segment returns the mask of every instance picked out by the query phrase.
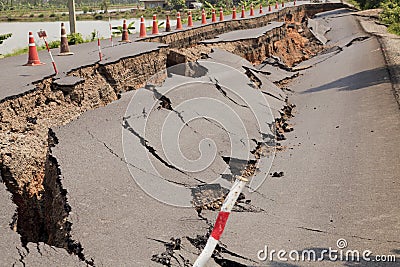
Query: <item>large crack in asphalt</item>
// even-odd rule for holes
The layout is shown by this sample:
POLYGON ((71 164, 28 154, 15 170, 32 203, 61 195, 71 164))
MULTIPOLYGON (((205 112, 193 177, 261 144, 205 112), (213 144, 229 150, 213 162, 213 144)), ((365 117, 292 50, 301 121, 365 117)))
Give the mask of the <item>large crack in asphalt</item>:
POLYGON ((186 175, 186 173, 173 165, 172 165, 166 161, 159 155, 157 153, 156 149, 148 144, 148 141, 137 132, 131 126, 127 120, 131 117, 127 116, 129 117, 123 117, 123 120, 122 127, 127 130, 136 137, 138 138, 142 146, 146 148, 147 151, 163 164, 167 167, 174 170, 186 175))
MULTIPOLYGON (((15 228, 15 224, 23 224, 31 220, 37 220, 31 225, 19 225, 18 229, 25 252, 17 248, 20 258, 19 262, 25 266, 24 260, 29 251, 25 245, 29 242, 37 243, 43 242, 52 246, 63 248, 77 256, 88 265, 94 266, 94 259, 87 259, 83 252, 84 249, 80 243, 72 239, 71 232, 72 223, 68 222, 67 218, 71 209, 68 203, 67 196, 67 192, 62 186, 60 178, 60 169, 56 158, 50 155, 52 145, 58 142, 53 132, 49 132, 49 143, 48 147, 49 151, 46 158, 44 184, 46 191, 43 198, 32 199, 32 207, 28 208, 32 210, 38 209, 37 218, 25 217, 23 207, 19 205, 18 198, 27 199, 31 197, 23 194, 18 196, 18 183, 7 166, 1 164, 1 175, 0 177, 7 186, 8 190, 13 194, 13 199, 17 206, 17 212, 14 217, 11 227, 15 228), (37 233, 39 235, 33 238, 24 234, 25 229, 37 233), (54 218, 47 222, 42 221, 44 213, 54 218), (59 221, 63 221, 64 225, 62 230, 56 230, 59 221), (51 206, 55 203, 49 203, 56 198, 56 206, 51 206)), ((186 175, 187 174, 178 169, 161 158, 157 153, 154 147, 150 146, 147 140, 136 132, 127 121, 129 117, 123 118, 123 127, 139 139, 140 143, 159 161, 169 168, 174 169, 186 175)), ((104 70, 98 67, 97 71, 107 82, 119 99, 121 91, 117 86, 117 80, 104 70)), ((182 114, 174 110, 169 99, 161 95, 159 99, 162 107, 174 111, 179 117, 183 123, 187 124, 184 120, 182 114)), ((222 95, 237 105, 247 108, 247 106, 239 103, 230 97, 225 90, 224 91, 217 81, 213 81, 214 85, 222 95)), ((243 266, 240 264, 221 257, 214 258, 215 262, 222 266, 243 266)), ((263 210, 251 210, 241 207, 245 204, 249 204, 249 201, 244 198, 236 204, 237 211, 263 212, 263 210)), ((116 153, 105 143, 97 139, 97 141, 102 142, 104 146, 109 152, 122 161, 126 162, 123 158, 116 153)), ((56 98, 46 98, 43 103, 46 105, 53 103, 59 105, 63 104, 56 98)), ((36 116, 29 116, 25 118, 29 123, 35 125, 41 119, 36 116)), ((237 257, 247 259, 226 249, 226 246, 222 245, 222 252, 237 257)), ((16 117, 20 116, 18 107, 11 103, 9 107, 13 110, 16 117)), ((260 87, 261 84, 259 80, 249 77, 256 86, 260 87)), ((247 164, 245 168, 252 172, 253 164, 247 164)), ((180 260, 184 262, 182 266, 186 266, 185 260, 180 256, 180 260)), ((279 63, 282 68, 288 68, 285 64, 279 63)), ((61 125, 69 122, 60 122, 61 125)), ((167 246, 171 249, 172 244, 167 246)), ((82 104, 79 99, 79 106, 82 104)), ((105 105, 109 104, 105 100, 105 105)), ((261 145, 256 147, 261 149, 261 145)))
POLYGON ((216 89, 226 98, 228 99, 235 104, 241 107, 248 108, 250 108, 246 105, 244 105, 239 103, 230 97, 227 93, 222 87, 219 83, 219 82, 215 77, 213 81, 210 77, 210 81, 214 84, 216 89))

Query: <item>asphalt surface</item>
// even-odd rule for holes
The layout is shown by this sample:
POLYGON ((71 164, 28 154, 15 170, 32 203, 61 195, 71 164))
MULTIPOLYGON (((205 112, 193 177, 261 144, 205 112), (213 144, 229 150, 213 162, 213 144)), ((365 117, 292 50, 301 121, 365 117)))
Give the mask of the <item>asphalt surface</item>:
POLYGON ((258 191, 265 197, 255 194, 251 195, 252 203, 266 211, 256 214, 237 213, 230 218, 229 227, 221 239, 230 249, 255 260, 257 251, 263 249, 266 244, 270 251, 283 249, 287 251, 294 250, 301 252, 308 249, 313 249, 320 255, 322 250, 330 248, 337 249, 336 241, 341 238, 347 239, 348 249, 362 251, 367 250, 372 251, 371 262, 328 261, 325 255, 325 261, 316 263, 290 261, 286 262, 277 260, 275 253, 274 262, 268 260, 263 264, 272 266, 399 266, 399 239, 400 227, 399 223, 400 213, 397 207, 399 202, 400 144, 399 136, 400 124, 398 107, 394 97, 382 52, 376 38, 369 36, 362 31, 355 18, 342 12, 331 12, 319 16, 318 20, 332 28, 326 36, 332 46, 343 45, 341 52, 322 55, 304 63, 314 67, 303 72, 301 76, 287 86, 295 92, 288 98, 297 105, 295 116, 291 121, 296 131, 287 135, 286 151, 278 154, 270 171, 284 171, 285 175, 280 178, 269 178, 258 191), (395 255, 397 263, 381 263, 375 255, 395 255), (354 42, 347 47, 349 40, 365 35, 370 37, 362 41, 354 42))
MULTIPOLYGON (((252 209, 233 213, 221 241, 234 254, 224 253, 224 258, 250 266, 309 266, 309 262, 286 262, 277 260, 264 262, 257 259, 257 252, 267 245, 270 250, 302 251, 314 248, 318 256, 325 248, 337 249, 336 241, 342 237, 348 242, 347 250, 372 251, 372 261, 378 255, 398 255, 399 213, 395 207, 399 202, 399 140, 400 120, 384 60, 377 40, 363 32, 353 16, 348 15, 346 9, 321 15, 315 20, 332 27, 326 36, 329 46, 338 47, 303 64, 311 66, 288 86, 294 91, 289 100, 297 105, 295 116, 290 122, 294 125, 296 131, 287 135, 288 140, 282 143, 287 149, 277 153, 270 172, 285 172, 282 178, 269 177, 255 193, 245 192, 246 197, 251 200, 252 209)), ((69 201, 73 209, 70 216, 73 238, 81 242, 86 256, 94 258, 99 265, 129 264, 151 266, 157 264, 150 259, 165 250, 163 244, 153 239, 167 241, 172 237, 195 237, 206 233, 208 226, 197 215, 194 209, 174 207, 161 202, 184 206, 191 193, 171 189, 164 183, 155 184, 148 182, 155 178, 168 180, 172 184, 196 186, 218 173, 230 173, 219 156, 207 169, 190 175, 166 166, 165 162, 182 169, 191 167, 181 165, 178 153, 166 156, 167 146, 174 143, 175 136, 168 130, 165 137, 158 127, 172 115, 177 123, 181 119, 191 127, 181 128, 181 153, 193 161, 208 153, 199 140, 209 138, 215 142, 219 155, 227 155, 227 142, 235 148, 235 140, 227 140, 226 133, 208 121, 190 121, 190 114, 201 105, 197 103, 185 108, 176 104, 205 96, 227 103, 242 119, 250 116, 239 107, 243 104, 229 90, 227 95, 235 100, 236 104, 209 85, 185 84, 186 91, 167 91, 193 78, 172 73, 157 92, 168 97, 174 111, 160 107, 153 87, 125 94, 122 99, 106 107, 85 113, 76 121, 55 130, 60 143, 53 149, 53 154, 60 162, 63 186, 69 191, 69 201), (153 148, 164 162, 149 153, 138 136, 145 137, 145 143, 153 148), (120 140, 121 124, 125 125, 120 140), (142 128, 147 119, 150 125, 142 128), (148 165, 148 157, 153 165, 148 165)), ((229 89, 241 84, 240 77, 222 72, 211 74, 229 89)), ((199 251, 185 242, 182 251, 177 252, 192 263, 199 251)), ((238 67, 241 61, 217 51, 215 56, 210 55, 212 62, 220 60, 238 67)), ((320 266, 359 266, 357 262, 330 261, 325 257, 324 261, 312 264, 320 266)), ((200 63, 197 69, 184 69, 200 80, 205 75, 201 68, 212 69, 207 63, 200 63)), ((203 215, 211 221, 215 220, 216 212, 203 211, 203 215)), ((253 125, 244 123, 251 136, 256 134, 253 125)), ((362 265, 382 266, 382 263, 362 263, 362 265)), ((215 111, 215 107, 206 104, 206 110, 215 111)), ((260 169, 267 173, 265 166, 261 164, 260 169)), ((268 101, 274 101, 275 97, 268 96, 268 101)), ((389 263, 384 266, 396 266, 389 263)))
POLYGON ((242 30, 234 31, 222 34, 213 39, 202 41, 201 43, 205 44, 209 44, 223 42, 231 42, 250 39, 253 38, 258 38, 262 36, 267 32, 280 27, 285 24, 282 22, 271 22, 270 24, 264 27, 259 28, 242 30))
MULTIPOLYGON (((295 116, 290 122, 296 130, 286 135, 287 141, 281 143, 287 148, 276 155, 270 172, 284 171, 285 175, 279 178, 269 177, 255 193, 245 192, 253 209, 233 213, 221 240, 233 254, 223 253, 224 258, 250 266, 398 266, 399 256, 400 213, 397 208, 399 202, 400 144, 399 136, 400 124, 397 102, 394 97, 381 49, 376 39, 364 33, 353 16, 344 10, 320 14, 314 22, 330 28, 325 37, 332 50, 301 64, 308 67, 288 86, 293 92, 289 100, 297 106, 295 116), (336 241, 341 238, 347 239, 348 249, 372 250, 372 260, 377 260, 376 255, 396 254, 397 263, 376 263, 338 261, 308 262, 287 262, 276 260, 263 262, 257 259, 257 252, 267 245, 270 250, 302 251, 313 248, 318 253, 330 247, 337 249, 336 241)), ((162 241, 168 242, 171 237, 193 237, 206 234, 208 227, 193 208, 177 207, 163 203, 174 200, 178 196, 191 196, 180 190, 175 193, 161 183, 154 191, 144 191, 141 182, 153 179, 145 159, 150 159, 158 174, 157 178, 183 187, 199 185, 215 176, 223 179, 221 173, 232 174, 221 156, 230 156, 227 144, 233 147, 243 144, 241 138, 228 138, 240 134, 241 129, 232 128, 232 132, 223 131, 216 124, 206 120, 191 120, 192 113, 218 112, 218 105, 229 107, 242 118, 250 139, 255 138, 259 141, 268 141, 257 130, 245 105, 249 104, 240 90, 254 90, 242 66, 250 67, 241 59, 217 50, 208 60, 199 64, 170 72, 163 86, 153 87, 123 94, 121 99, 105 107, 84 113, 79 119, 69 124, 54 129, 60 143, 51 151, 60 165, 62 186, 68 191, 68 200, 72 210, 68 219, 73 223, 71 235, 83 245, 85 257, 94 259, 96 266, 161 266, 151 260, 154 255, 166 250, 162 241), (174 135, 165 135, 166 143, 159 142, 161 133, 158 128, 170 115, 174 126, 182 128, 182 154, 192 161, 215 152, 207 148, 216 145, 216 161, 190 177, 164 163, 180 160, 173 151, 168 157, 163 152, 165 145, 174 144, 174 135), (177 104, 192 99, 198 99, 206 96, 221 102, 181 106, 177 104), (232 69, 204 74, 204 68, 212 70, 212 61, 229 65, 232 69), (172 108, 159 107, 165 104, 156 92, 166 93, 172 108), (167 91, 189 81, 193 82, 181 91, 167 91), (157 201, 153 195, 166 196, 170 198, 157 201), (147 114, 151 123, 142 130, 147 114), (210 83, 193 83, 200 81, 206 77, 210 83), (208 138, 212 141, 201 144, 202 138, 208 138), (215 84, 223 85, 221 91, 215 84), (132 101, 138 95, 139 102, 132 101)), ((4 262, 20 264, 18 250, 27 266, 78 266, 82 263, 62 250, 34 244, 29 244, 29 253, 21 248, 18 235, 8 230, 15 206, 2 205, 0 223, 6 242, 0 242, 4 262)), ((262 82, 262 88, 272 115, 277 116, 285 95, 266 78, 271 75, 253 72, 262 82)), ((180 254, 192 263, 200 251, 184 240, 180 254)), ((4 190, 0 190, 1 203, 11 203, 9 194, 4 190)), ((215 220, 216 212, 203 211, 203 215, 211 221, 215 220)), ((269 133, 266 125, 272 121, 267 116, 263 122, 264 135, 269 133)), ((260 65, 257 69, 273 72, 271 65, 260 65)), ((275 80, 294 74, 281 71, 279 76, 273 76, 275 80)), ((261 99, 251 98, 251 105, 262 106, 261 99)), ((255 143, 245 142, 244 147, 254 149, 255 143)), ((232 116, 222 117, 221 122, 233 120, 232 116)), ((268 173, 268 165, 261 165, 261 170, 268 173)), ((186 205, 188 198, 184 203, 169 203, 176 205, 186 205)))
MULTIPOLYGON (((162 86, 154 88, 150 87, 124 94, 122 98, 106 107, 84 113, 79 119, 65 126, 55 129, 55 133, 60 142, 52 151, 59 163, 62 175, 62 183, 69 193, 68 201, 73 208, 69 219, 73 224, 71 236, 82 243, 86 257, 95 259, 96 265, 123 265, 128 263, 137 266, 147 266, 156 265, 151 260, 152 256, 165 250, 163 244, 152 239, 167 241, 172 237, 196 236, 207 233, 208 225, 198 217, 194 208, 189 208, 193 199, 190 188, 215 181, 229 188, 231 183, 220 174, 232 174, 223 156, 246 160, 255 158, 248 153, 255 149, 256 144, 251 139, 267 141, 272 133, 268 125, 274 120, 266 103, 274 110, 274 116, 283 107, 284 101, 280 100, 279 89, 263 77, 266 87, 256 90, 252 87, 250 78, 242 73, 246 72, 238 62, 249 64, 239 57, 221 50, 216 50, 207 61, 201 61, 191 68, 199 71, 186 76, 179 75, 182 71, 179 65, 169 70, 170 77, 166 79, 162 86), (170 99, 173 111, 161 107, 156 94, 162 94, 170 99), (250 104, 253 109, 262 109, 259 129, 254 121, 254 116, 250 111, 250 104), (214 86, 216 80, 226 91, 226 96, 214 86), (179 136, 180 151, 176 151, 174 140, 179 136), (264 102, 263 90, 274 96, 265 95, 269 103, 264 102), (153 148, 157 154, 151 154, 149 147, 153 148), (245 124, 242 128, 237 117, 245 124), (267 137, 263 138, 259 131, 263 132, 267 137), (226 127, 228 132, 220 128, 226 127)), ((191 263, 195 260, 197 249, 188 245, 186 249, 193 252, 185 256, 191 263)), ((267 165, 271 165, 271 157, 267 165)))
MULTIPOLYGON (((47 51, 38 51, 40 61, 47 64, 33 67, 27 66, 23 66, 27 61, 27 55, 23 55, 1 59, 2 66, 7 67, 0 74, 0 78, 2 85, 0 92, 0 100, 15 96, 36 89, 33 83, 54 75, 54 71, 51 62, 50 57, 47 51)), ((99 61, 97 43, 93 42, 70 47, 70 51, 74 52, 74 56, 57 56, 60 49, 52 49, 52 53, 58 69, 59 73, 58 77, 64 77, 66 73, 81 67, 93 65, 99 61)), ((124 57, 130 57, 157 50, 166 45, 152 42, 136 42, 132 43, 119 43, 112 47, 110 45, 102 47, 103 57, 101 64, 107 64, 115 62, 124 57)))
MULTIPOLYGON (((1 59, 0 62, 4 70, 0 74, 0 78, 2 85, 0 92, 0 101, 6 98, 12 97, 35 89, 34 82, 53 76, 54 72, 49 54, 46 50, 38 51, 40 60, 46 65, 31 67, 22 66, 27 62, 28 55, 22 55, 1 59)), ((66 73, 79 67, 92 65, 99 61, 97 41, 78 45, 76 46, 70 46, 70 50, 75 54, 72 56, 57 56, 59 53, 59 49, 51 49, 61 77, 66 73)), ((129 36, 133 43, 121 43, 115 42, 115 46, 111 48, 111 44, 109 40, 101 40, 101 47, 104 54, 102 63, 105 64, 117 61, 119 58, 134 56, 134 55, 155 50, 160 44, 149 42, 140 43, 143 38, 139 38, 137 33, 129 36)), ((246 18, 240 18, 240 10, 238 10, 238 20, 245 20, 250 18, 249 13, 251 11, 246 11, 246 18)), ((258 8, 255 8, 255 17, 261 16, 267 13, 267 7, 264 7, 264 14, 259 14, 258 8)), ((34 31, 35 40, 38 44, 43 45, 43 41, 38 39, 37 35, 34 31)), ((175 29, 168 33, 161 30, 159 35, 167 35, 177 31, 175 29)), ((310 3, 307 1, 298 1, 296 5, 300 5, 310 3)), ((201 27, 200 22, 196 21, 193 27, 201 27)), ((293 3, 287 3, 285 7, 293 6, 293 3)), ((231 16, 225 16, 225 21, 231 19, 231 16)), ((281 10, 281 5, 278 10, 273 9, 272 13, 281 10)), ((28 45, 28 33, 25 33, 27 42, 28 45)), ((183 30, 178 31, 184 31, 188 27, 184 25, 183 30)), ((147 32, 150 38, 151 30, 147 32)), ((217 11, 217 16, 219 20, 219 11, 217 11)), ((207 21, 211 24, 211 18, 207 21)))
POLYGON ((1 255, 0 266, 84 266, 77 257, 71 256, 63 249, 48 246, 48 245, 41 243, 36 244, 30 243, 26 248, 21 246, 20 236, 15 232, 10 229, 10 224, 16 209, 16 205, 12 204, 11 198, 11 194, 7 192, 4 184, 0 182, 0 226, 1 238, 0 247, 1 255))

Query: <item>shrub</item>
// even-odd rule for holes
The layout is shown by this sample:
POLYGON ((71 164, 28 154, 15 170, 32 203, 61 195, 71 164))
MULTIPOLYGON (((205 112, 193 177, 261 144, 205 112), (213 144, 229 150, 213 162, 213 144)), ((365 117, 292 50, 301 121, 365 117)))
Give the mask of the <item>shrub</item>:
POLYGON ((399 34, 400 34, 400 1, 398 0, 388 0, 381 4, 381 6, 383 10, 380 16, 381 21, 385 24, 388 25, 388 31, 392 33, 399 34))
POLYGON ((50 18, 55 17, 56 17, 56 14, 54 13, 50 14, 49 17, 52 17, 50 18))
POLYGON ((42 13, 38 15, 39 18, 43 18, 44 16, 44 14, 42 13))
POLYGON ((60 40, 54 40, 56 41, 52 41, 48 43, 50 49, 57 48, 59 48, 61 43, 60 40))
POLYGON ((84 43, 84 40, 81 34, 79 33, 71 33, 73 34, 69 34, 67 35, 68 43, 69 45, 80 44, 80 43, 84 43))

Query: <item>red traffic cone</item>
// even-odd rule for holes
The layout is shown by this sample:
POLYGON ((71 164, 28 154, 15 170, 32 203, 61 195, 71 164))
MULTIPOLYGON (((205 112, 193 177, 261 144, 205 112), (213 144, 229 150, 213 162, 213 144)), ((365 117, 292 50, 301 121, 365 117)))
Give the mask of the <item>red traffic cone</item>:
POLYGON ((272 10, 270 3, 268 6, 268 11, 271 12, 272 10))
POLYGON ((193 27, 192 14, 190 10, 188 13, 188 27, 193 27))
POLYGON ((278 2, 277 0, 275 3, 275 9, 279 9, 278 2))
POLYGON ((44 65, 45 63, 40 62, 38 55, 38 54, 34 40, 34 37, 32 32, 29 32, 29 47, 28 62, 23 66, 31 66, 44 65))
POLYGON ((254 9, 253 4, 251 4, 250 11, 250 16, 254 16, 254 9))
POLYGON ((245 18, 245 9, 243 5, 242 7, 241 14, 241 18, 245 18))
POLYGON ((140 23, 140 32, 139 37, 142 38, 147 36, 146 28, 143 16, 141 16, 140 23))
POLYGON ((123 24, 122 37, 121 42, 132 42, 129 39, 128 31, 126 23, 126 20, 123 20, 123 24))
POLYGON ((60 51, 59 55, 61 56, 68 55, 72 55, 75 53, 70 52, 68 44, 67 36, 66 31, 64 24, 65 23, 61 23, 61 36, 60 51))
POLYGON ((284 1, 282 1, 282 7, 284 7, 284 1))
POLYGON ((169 17, 167 14, 166 19, 166 25, 165 30, 166 32, 170 32, 171 30, 170 22, 169 17))
POLYGON ((212 22, 216 22, 217 21, 216 18, 215 9, 212 9, 212 22))
POLYGON ((183 29, 181 19, 180 12, 177 12, 177 19, 176 30, 180 30, 183 29))
POLYGON ((152 32, 152 34, 159 34, 158 25, 156 15, 155 13, 153 16, 152 32))
POLYGON ((234 5, 232 12, 232 19, 236 19, 237 17, 236 11, 236 7, 234 5))
POLYGON ((259 9, 259 14, 263 14, 263 8, 261 3, 259 9))
POLYGON ((206 16, 205 11, 206 10, 202 9, 202 20, 201 24, 207 24, 206 16))
POLYGON ((224 16, 222 7, 220 7, 220 12, 219 21, 224 21, 224 16))

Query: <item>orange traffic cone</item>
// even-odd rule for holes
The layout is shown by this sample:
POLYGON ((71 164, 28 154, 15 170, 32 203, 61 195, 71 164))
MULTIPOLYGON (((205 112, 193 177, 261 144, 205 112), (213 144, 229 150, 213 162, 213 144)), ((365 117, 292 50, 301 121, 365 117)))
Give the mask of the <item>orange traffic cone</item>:
POLYGON ((132 42, 129 39, 128 31, 126 23, 126 20, 123 20, 123 27, 122 34, 122 38, 121 42, 132 42))
POLYGON ((157 19, 155 13, 153 16, 152 34, 159 34, 157 19))
POLYGON ((224 20, 224 16, 222 7, 220 7, 220 14, 219 21, 223 21, 224 20))
POLYGON ((192 14, 190 10, 188 13, 188 27, 193 27, 192 14))
POLYGON ((270 3, 268 6, 268 11, 271 12, 272 10, 270 3))
POLYGON ((245 9, 243 5, 242 4, 241 17, 241 18, 245 18, 245 9))
POLYGON ((275 9, 279 9, 278 2, 276 0, 275 5, 275 9))
POLYGON ((167 14, 166 19, 166 25, 165 30, 166 32, 170 32, 171 30, 170 22, 169 17, 167 14))
POLYGON ((237 18, 236 13, 236 8, 234 5, 232 12, 232 20, 237 18))
POLYGON ((143 16, 141 16, 140 23, 140 32, 139 37, 142 38, 147 36, 146 28, 143 16))
POLYGON ((282 1, 282 7, 284 7, 284 1, 282 1))
POLYGON ((250 16, 254 16, 254 9, 253 4, 251 4, 250 11, 250 16))
POLYGON ((29 47, 28 62, 23 66, 34 66, 41 65, 46 64, 41 62, 40 61, 38 55, 38 54, 34 40, 34 37, 32 32, 29 32, 29 47))
POLYGON ((205 11, 206 10, 202 9, 202 20, 201 24, 207 24, 206 16, 205 11))
POLYGON ((261 3, 259 9, 259 14, 263 14, 263 8, 261 3))
POLYGON ((176 29, 179 30, 183 29, 181 19, 180 12, 177 12, 177 20, 176 29))
POLYGON ((67 36, 66 31, 64 24, 65 23, 61 23, 61 36, 60 51, 59 55, 61 56, 66 55, 72 55, 75 53, 70 52, 68 44, 67 36))
POLYGON ((294 7, 296 4, 296 0, 294 0, 294 7))
POLYGON ((216 22, 217 21, 216 18, 215 9, 212 9, 212 22, 216 22))

